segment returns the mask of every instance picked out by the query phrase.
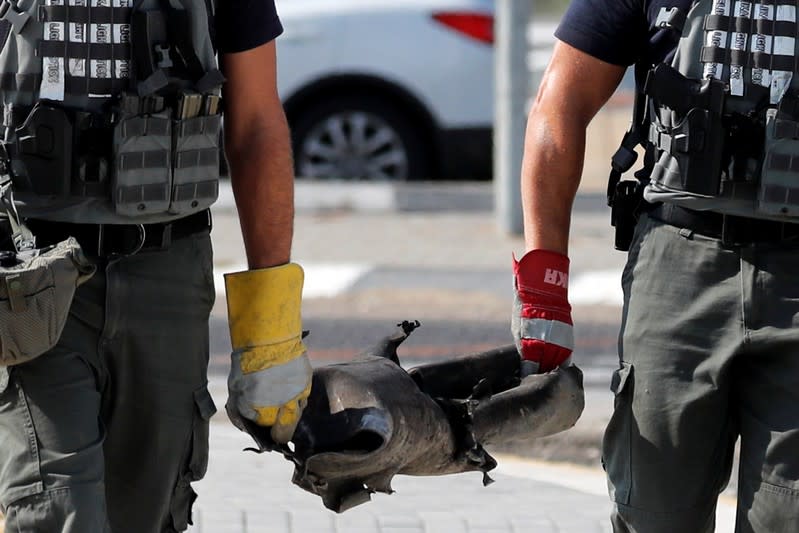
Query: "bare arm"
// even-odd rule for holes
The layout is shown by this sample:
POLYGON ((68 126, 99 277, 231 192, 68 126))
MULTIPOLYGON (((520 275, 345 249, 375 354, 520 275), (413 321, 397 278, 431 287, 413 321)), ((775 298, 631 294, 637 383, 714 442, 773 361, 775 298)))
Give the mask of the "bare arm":
POLYGON ((293 169, 288 127, 276 86, 276 44, 272 41, 251 50, 221 56, 222 69, 227 79, 224 90, 225 108, 225 145, 230 167, 232 185, 238 211, 249 267, 254 269, 286 264, 290 258, 293 231, 294 203, 293 169))
POLYGON ((584 159, 586 129, 590 121, 616 89, 624 73, 624 67, 603 62, 562 42, 557 42, 552 59, 544 74, 535 102, 528 117, 521 181, 526 250, 545 249, 567 254, 572 205, 580 180, 584 159))

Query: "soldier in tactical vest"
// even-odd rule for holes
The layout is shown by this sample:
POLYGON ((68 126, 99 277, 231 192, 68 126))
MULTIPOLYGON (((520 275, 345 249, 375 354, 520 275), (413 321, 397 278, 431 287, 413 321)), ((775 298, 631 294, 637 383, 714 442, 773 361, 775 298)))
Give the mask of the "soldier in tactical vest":
POLYGON ((225 276, 233 348, 227 412, 237 427, 254 424, 271 428, 271 437, 280 444, 289 441, 309 393, 311 371, 301 338, 300 309, 303 269, 290 262, 293 216, 293 180, 288 129, 276 89, 275 38, 283 31, 272 0, 2 0, 0 25, 6 30, 0 60, 0 96, 4 109, 0 148, 0 191, 9 229, 0 268, 0 509, 6 515, 6 530, 30 533, 173 532, 187 529, 196 495, 190 485, 206 474, 209 422, 216 409, 207 388, 208 320, 214 298, 209 207, 217 197, 220 174, 227 169, 220 145, 223 137, 250 270, 225 276))
POLYGON ((629 251, 622 279, 624 302, 619 346, 620 366, 611 379, 616 408, 605 433, 602 458, 614 507, 611 520, 614 532, 713 532, 716 502, 731 477, 735 442, 739 439, 737 532, 799 532, 799 163, 799 71, 797 65, 797 2, 725 0, 573 0, 556 32, 558 41, 529 117, 521 182, 527 252, 514 266, 517 294, 513 330, 521 355, 546 370, 567 361, 573 348, 571 311, 568 301, 568 243, 571 206, 580 180, 587 124, 618 87, 627 66, 634 65, 638 91, 633 122, 613 160, 608 193, 618 249, 629 251), (626 175, 642 151, 645 156, 634 175, 626 175))

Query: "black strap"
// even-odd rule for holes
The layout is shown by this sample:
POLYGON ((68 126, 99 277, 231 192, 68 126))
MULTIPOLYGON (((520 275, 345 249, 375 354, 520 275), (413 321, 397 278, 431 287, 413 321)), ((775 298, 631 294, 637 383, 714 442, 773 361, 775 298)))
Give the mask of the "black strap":
POLYGON ((102 78, 80 77, 75 77, 68 75, 65 78, 65 93, 70 94, 112 95, 118 94, 123 91, 128 87, 128 78, 102 78))
POLYGON ((27 222, 35 231, 42 244, 54 244, 70 236, 75 237, 84 249, 84 253, 92 257, 103 257, 115 255, 126 255, 140 251, 166 249, 175 241, 209 230, 212 225, 210 211, 204 210, 170 222, 138 225, 139 224, 110 224, 104 225, 57 222, 39 219, 29 219, 27 222))
POLYGON ((775 55, 763 52, 750 52, 743 50, 731 50, 727 48, 710 47, 704 46, 701 50, 700 60, 704 63, 730 64, 731 62, 738 65, 747 65, 757 68, 781 71, 793 71, 796 59, 793 55, 775 55))
POLYGON ((612 205, 617 186, 623 174, 629 171, 637 161, 638 155, 635 149, 646 141, 649 129, 649 121, 646 110, 647 96, 636 90, 633 108, 633 115, 630 127, 623 137, 619 147, 611 159, 611 169, 608 180, 607 193, 608 206, 612 205))
POLYGON ((727 15, 711 14, 705 17, 703 25, 703 29, 707 31, 732 31, 749 35, 753 33, 772 36, 794 37, 796 24, 792 22, 783 20, 757 19, 750 17, 736 17, 727 15))
POLYGON ((133 8, 125 7, 93 6, 78 6, 53 5, 39 7, 39 12, 40 20, 44 22, 50 21, 70 23, 68 22, 87 24, 91 22, 93 24, 106 24, 119 23, 125 20, 129 20, 133 8))
POLYGON ((80 58, 89 61, 93 60, 106 61, 130 57, 131 49, 130 43, 101 43, 50 41, 46 40, 42 40, 37 43, 37 54, 41 57, 53 57, 80 58), (67 55, 62 55, 65 50, 67 55))
MULTIPOLYGON (((65 78, 65 92, 69 94, 117 94, 127 88, 127 78, 101 78, 75 77, 67 74, 65 78)), ((0 75, 0 90, 6 91, 33 92, 37 90, 41 82, 41 74, 18 74, 5 72, 0 75)))

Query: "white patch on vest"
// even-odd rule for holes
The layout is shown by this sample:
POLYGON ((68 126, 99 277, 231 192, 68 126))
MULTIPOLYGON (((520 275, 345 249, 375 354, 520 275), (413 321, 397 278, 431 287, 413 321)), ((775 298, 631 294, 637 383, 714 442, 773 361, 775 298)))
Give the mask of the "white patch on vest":
POLYGON ((90 60, 90 76, 93 78, 104 79, 112 77, 111 68, 111 60, 90 60))
MULTIPOLYGON (((773 71, 770 87, 770 104, 778 104, 788 89, 793 75, 792 71, 773 71)), ((773 44, 773 54, 776 56, 793 56, 795 49, 795 38, 791 37, 775 36, 773 44)), ((796 7, 793 5, 778 5, 776 8, 776 20, 796 23, 796 7)))
MULTIPOLYGON (((65 69, 64 58, 60 57, 42 57, 42 79, 39 92, 41 98, 59 101, 64 101, 65 69)), ((43 41, 65 41, 65 24, 62 22, 48 22, 43 25, 43 41)), ((63 0, 46 0, 45 4, 52 6, 63 5, 63 0)))
MULTIPOLYGON (((114 43, 130 43, 130 23, 124 24, 114 24, 114 43)), ((129 59, 124 59, 120 60, 115 60, 115 74, 117 78, 127 78, 131 77, 131 63, 129 59)), ((113 0, 113 7, 132 7, 132 0, 113 0)))
MULTIPOLYGON (((42 57, 42 81, 40 87, 40 98, 63 101, 65 89, 65 76, 78 77, 90 77, 99 79, 120 78, 129 78, 131 74, 131 58, 121 57, 111 60, 95 59, 83 57, 42 57)), ((43 23, 43 40, 79 43, 118 44, 130 44, 130 24, 123 19, 124 15, 114 12, 114 20, 121 21, 113 24, 94 24, 54 22, 43 23)), ((69 6, 83 6, 112 8, 129 8, 133 5, 133 0, 66 0, 69 6)), ((54 6, 64 5, 65 0, 45 0, 45 5, 54 6)), ((108 97, 108 94, 89 94, 90 97, 108 97)))
MULTIPOLYGON (((730 86, 731 94, 737 96, 744 96, 744 65, 737 63, 732 63, 730 71, 730 86)), ((752 3, 747 1, 736 1, 734 8, 734 16, 739 18, 750 19, 752 12, 752 3)), ((731 49, 738 51, 745 51, 749 34, 741 32, 733 32, 731 42, 731 49)))
MULTIPOLYGON (((750 51, 771 54, 772 52, 772 36, 758 33, 753 36, 750 51)), ((771 73, 769 69, 752 68, 752 83, 758 85, 765 87, 769 87, 771 83, 771 73)), ((773 20, 774 14, 774 5, 756 4, 754 12, 755 20, 773 20)))
MULTIPOLYGON (((722 49, 727 49, 728 32, 719 30, 706 31, 705 46, 709 48, 722 49)), ((704 66, 703 78, 708 79, 710 78, 721 79, 723 71, 723 64, 719 63, 706 63, 704 66)), ((712 9, 712 14, 730 16, 730 0, 713 0, 712 9)))
POLYGON ((111 24, 90 24, 90 43, 111 43, 111 24))
MULTIPOLYGON (((90 78, 105 79, 113 77, 113 62, 110 60, 100 60, 89 58, 89 74, 90 78)), ((89 32, 90 43, 112 43, 111 28, 111 24, 91 24, 89 32)), ((111 7, 111 0, 91 0, 91 7, 111 7)), ((112 95, 102 94, 89 94, 90 97, 107 97, 112 95)))
MULTIPOLYGON (((113 24, 113 43, 130 43, 130 24, 113 24)), ((130 61, 126 59, 114 61, 115 69, 114 76, 119 79, 130 77, 130 61)))
MULTIPOLYGON (((68 60, 68 72, 71 77, 86 77, 86 60, 82 57, 73 58, 71 56, 68 60)), ((86 43, 86 24, 69 22, 69 42, 86 43)), ((68 6, 86 6, 86 0, 69 0, 68 6)))
POLYGON ((113 24, 113 43, 130 43, 130 24, 113 24))

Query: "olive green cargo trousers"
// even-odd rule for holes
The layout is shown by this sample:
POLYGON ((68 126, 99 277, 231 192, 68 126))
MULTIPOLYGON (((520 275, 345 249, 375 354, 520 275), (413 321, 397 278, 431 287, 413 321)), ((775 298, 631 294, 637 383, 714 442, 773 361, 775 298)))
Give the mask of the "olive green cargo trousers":
POLYGON ((713 531, 716 499, 729 480, 735 441, 741 439, 736 533, 794 533, 799 531, 799 242, 756 244, 726 249, 718 241, 644 216, 638 225, 622 280, 625 301, 620 342, 620 369, 614 374, 615 410, 605 434, 602 456, 615 506, 612 518, 614 532, 661 533, 696 533, 713 531))
POLYGON ((173 532, 186 529, 195 495, 189 484, 205 475, 208 453, 208 421, 216 409, 207 389, 208 343, 208 319, 214 299, 211 244, 208 230, 173 241, 167 250, 147 252, 99 263, 97 274, 77 291, 61 340, 53 350, 28 363, 0 370, 0 506, 6 515, 6 533, 135 533, 173 532))

